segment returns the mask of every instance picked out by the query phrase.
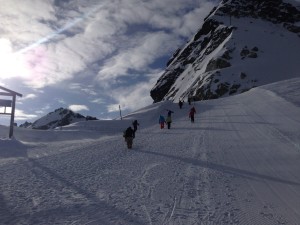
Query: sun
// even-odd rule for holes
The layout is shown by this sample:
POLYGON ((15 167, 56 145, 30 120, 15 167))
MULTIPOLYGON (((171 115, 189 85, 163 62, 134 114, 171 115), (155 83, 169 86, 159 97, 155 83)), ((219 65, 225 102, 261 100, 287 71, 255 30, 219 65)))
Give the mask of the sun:
POLYGON ((0 80, 13 78, 16 77, 25 77, 27 76, 29 72, 28 67, 26 64, 25 55, 21 54, 14 53, 12 47, 11 42, 7 39, 3 39, 3 37, 0 41, 0 80))

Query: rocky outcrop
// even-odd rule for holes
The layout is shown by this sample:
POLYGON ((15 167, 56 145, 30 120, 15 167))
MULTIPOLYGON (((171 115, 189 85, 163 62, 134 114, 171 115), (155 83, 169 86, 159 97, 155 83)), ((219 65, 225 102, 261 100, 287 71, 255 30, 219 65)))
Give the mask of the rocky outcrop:
POLYGON ((25 122, 18 127, 27 128, 31 127, 32 123, 27 121, 25 122))
MULTIPOLYGON (((258 76, 261 72, 254 73, 253 70, 256 62, 267 67, 268 63, 262 64, 265 60, 266 54, 265 49, 271 49, 272 47, 264 48, 260 43, 261 34, 252 33, 261 27, 261 23, 266 24, 263 31, 265 35, 276 33, 275 26, 286 31, 280 31, 281 37, 294 35, 300 37, 300 10, 292 4, 279 0, 223 0, 220 4, 211 11, 205 20, 202 26, 189 42, 184 46, 176 50, 167 64, 167 68, 150 92, 151 96, 155 102, 166 100, 171 100, 176 101, 181 98, 191 98, 198 100, 216 98, 244 92, 252 88, 265 83, 270 78, 263 78, 271 75, 267 73, 258 76)), ((263 69, 263 71, 268 71, 268 67, 263 69)), ((271 40, 267 44, 273 44, 271 40)))

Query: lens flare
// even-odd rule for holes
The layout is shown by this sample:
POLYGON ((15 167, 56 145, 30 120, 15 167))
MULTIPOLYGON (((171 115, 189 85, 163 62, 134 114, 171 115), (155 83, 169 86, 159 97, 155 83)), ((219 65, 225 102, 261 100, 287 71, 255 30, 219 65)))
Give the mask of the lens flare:
MULTIPOLYGON (((73 27, 90 16, 92 14, 96 12, 103 5, 99 5, 86 13, 82 14, 80 17, 76 18, 61 28, 54 32, 19 50, 17 52, 13 52, 12 44, 10 40, 2 38, 0 40, 0 80, 13 78, 18 77, 28 80, 34 79, 36 80, 43 79, 42 73, 46 73, 43 68, 46 64, 47 53, 46 48, 41 45, 51 41, 57 36, 67 30, 73 27)), ((46 76, 46 74, 43 75, 46 76)))

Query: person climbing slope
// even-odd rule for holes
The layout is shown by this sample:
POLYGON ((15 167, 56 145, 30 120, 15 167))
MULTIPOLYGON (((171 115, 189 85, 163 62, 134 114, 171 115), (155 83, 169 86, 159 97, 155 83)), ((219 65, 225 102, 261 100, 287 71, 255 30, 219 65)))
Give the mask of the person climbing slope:
POLYGON ((183 104, 183 100, 182 102, 180 99, 178 104, 180 109, 182 109, 183 104))
POLYGON ((160 128, 163 129, 164 127, 165 121, 166 123, 164 116, 160 115, 159 120, 160 128))
POLYGON ((132 124, 133 125, 134 135, 135 138, 135 134, 137 130, 137 128, 139 125, 138 121, 136 120, 134 120, 132 124))
POLYGON ((168 113, 167 112, 167 116, 170 116, 171 118, 172 113, 175 113, 172 111, 167 109, 168 113))
POLYGON ((167 128, 170 129, 172 121, 171 116, 169 116, 166 118, 167 128))
POLYGON ((190 110, 189 114, 189 118, 190 118, 192 123, 194 123, 194 116, 196 112, 195 107, 194 109, 194 105, 190 110))
POLYGON ((134 131, 131 127, 131 126, 127 128, 124 132, 123 137, 124 137, 127 144, 128 149, 131 149, 133 144, 134 135, 134 131))

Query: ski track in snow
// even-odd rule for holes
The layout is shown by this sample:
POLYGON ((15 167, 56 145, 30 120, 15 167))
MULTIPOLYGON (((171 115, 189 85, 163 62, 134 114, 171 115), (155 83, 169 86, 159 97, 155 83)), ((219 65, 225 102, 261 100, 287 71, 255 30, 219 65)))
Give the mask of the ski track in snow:
MULTIPOLYGON (((74 135, 74 141, 69 136, 64 142, 63 135, 59 141, 30 141, 30 136, 22 129, 16 129, 15 149, 11 152, 0 149, 0 168, 1 172, 0 187, 0 224, 6 225, 27 224, 119 224, 182 225, 186 224, 213 225, 217 224, 248 225, 298 225, 300 220, 300 149, 299 123, 300 108, 270 91, 259 88, 244 94, 224 99, 196 103, 197 112, 194 125, 187 118, 189 107, 186 103, 181 111, 176 104, 166 103, 151 106, 130 116, 137 117, 141 125, 138 129, 132 150, 127 150, 122 135, 125 122, 121 123, 118 134, 89 138, 74 135), (159 114, 165 113, 165 107, 175 111, 171 129, 160 129, 157 121, 159 114)), ((7 131, 0 128, 1 136, 7 131)), ((0 140, 6 144, 14 141, 0 140)), ((72 131, 61 131, 61 135, 72 131)))

